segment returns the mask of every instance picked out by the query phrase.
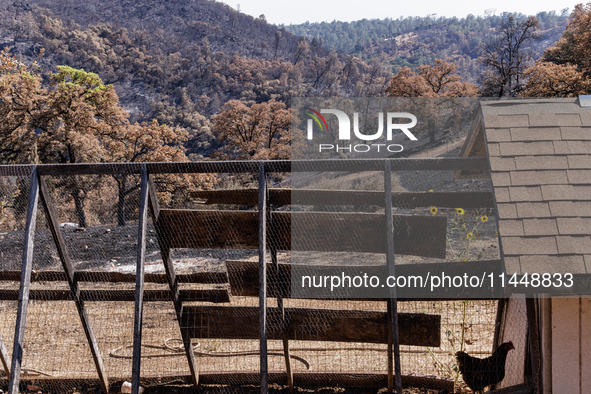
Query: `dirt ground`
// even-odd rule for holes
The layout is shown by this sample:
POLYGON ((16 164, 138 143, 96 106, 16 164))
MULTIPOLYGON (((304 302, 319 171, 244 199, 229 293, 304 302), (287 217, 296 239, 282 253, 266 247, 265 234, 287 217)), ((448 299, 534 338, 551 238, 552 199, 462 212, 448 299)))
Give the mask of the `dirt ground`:
MULTIPOLYGON (((67 390, 50 382, 55 379, 96 379, 95 368, 73 302, 54 302, 30 301, 23 360, 24 378, 38 379, 27 392, 35 392, 35 386, 42 387, 41 393, 66 393, 83 392, 83 384, 73 385, 67 390)), ((401 362, 404 374, 423 376, 454 378, 454 366, 453 353, 459 349, 461 337, 463 333, 465 350, 480 357, 490 354, 496 313, 496 301, 458 301, 438 302, 422 301, 400 303, 398 311, 437 314, 442 316, 441 334, 442 342, 441 347, 431 349, 401 345, 401 362)), ((188 366, 182 352, 166 349, 179 346, 179 329, 171 302, 151 302, 145 304, 143 331, 142 377, 162 377, 159 381, 163 383, 178 380, 172 376, 188 375, 188 366)), ((131 347, 133 336, 133 302, 87 302, 90 320, 102 354, 107 374, 113 382, 131 381, 131 347)), ((327 342, 290 341, 291 354, 301 358, 292 360, 293 371, 369 372, 386 373, 386 345, 327 342)), ((204 374, 215 372, 253 372, 258 370, 258 340, 193 339, 193 344, 197 353, 199 369, 204 374), (254 351, 250 356, 239 355, 245 351, 254 351)), ((371 310, 385 310, 385 303, 373 301, 332 301, 286 300, 286 306, 371 310)), ((16 302, 3 301, 0 305, 1 314, 0 333, 11 355, 16 311, 16 302)), ((269 368, 272 372, 285 370, 281 341, 269 341, 269 368)), ((186 392, 178 383, 167 389, 153 381, 145 386, 157 385, 148 392, 186 392)), ((216 393, 251 392, 244 388, 237 391, 228 387, 210 387, 207 392, 216 393)), ((254 305, 258 302, 255 298, 235 297, 231 305, 254 305)), ((324 390, 299 392, 376 392, 372 391, 332 391, 324 390)), ((96 385, 85 383, 91 393, 96 385)), ((285 388, 277 388, 276 392, 284 392, 285 388)), ((415 394, 429 391, 408 391, 415 394)), ((229 376, 228 385, 233 382, 229 376)))

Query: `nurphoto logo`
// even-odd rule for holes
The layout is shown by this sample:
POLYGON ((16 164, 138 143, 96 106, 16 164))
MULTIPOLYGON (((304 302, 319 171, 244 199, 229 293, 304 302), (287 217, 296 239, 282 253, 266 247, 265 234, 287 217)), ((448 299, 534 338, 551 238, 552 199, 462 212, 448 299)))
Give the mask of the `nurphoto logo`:
MULTIPOLYGON (((306 114, 311 118, 307 120, 307 140, 312 141, 314 137, 314 124, 316 124, 320 132, 329 132, 328 124, 322 114, 330 114, 336 116, 338 123, 338 140, 351 141, 351 121, 349 115, 343 111, 335 109, 320 109, 320 112, 310 108, 306 108, 306 114)), ((391 142, 395 131, 402 131, 408 140, 417 141, 417 139, 410 129, 417 125, 417 119, 415 115, 405 112, 386 112, 386 140, 391 142), (402 119, 409 119, 410 122, 402 123, 398 123, 402 119)), ((371 151, 396 153, 404 150, 403 146, 399 144, 368 143, 343 145, 323 143, 319 145, 319 152, 328 151, 334 151, 338 152, 343 151, 362 153, 371 151)), ((378 125, 377 130, 371 134, 362 133, 359 126, 359 112, 353 112, 353 133, 356 138, 363 141, 375 141, 383 137, 384 129, 384 112, 378 112, 378 125)))

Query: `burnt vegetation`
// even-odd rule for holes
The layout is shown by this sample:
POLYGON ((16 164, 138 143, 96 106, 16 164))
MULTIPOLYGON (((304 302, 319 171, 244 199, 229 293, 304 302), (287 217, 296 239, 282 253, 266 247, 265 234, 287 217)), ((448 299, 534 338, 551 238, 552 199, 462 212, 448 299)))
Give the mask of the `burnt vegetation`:
MULTIPOLYGON (((435 14, 424 17, 408 17, 362 20, 351 22, 334 21, 329 23, 309 23, 287 26, 288 30, 296 34, 320 40, 326 48, 330 48, 346 54, 353 54, 365 60, 385 55, 394 73, 405 67, 415 70, 422 65, 433 65, 436 59, 454 63, 458 68, 458 72, 465 81, 476 82, 482 70, 480 59, 483 47, 490 39, 493 32, 506 24, 509 14, 496 14, 490 10, 483 16, 469 15, 463 18, 438 16, 435 14)), ((543 40, 533 43, 531 49, 537 58, 541 55, 544 49, 556 42, 560 37, 568 22, 569 10, 564 8, 561 13, 551 12, 541 12, 535 15, 539 25, 539 35, 543 40)), ((519 21, 527 19, 526 15, 516 14, 511 17, 519 21)))
POLYGON ((450 18, 437 17, 366 20, 349 23, 338 22, 292 26, 277 26, 267 23, 263 15, 255 19, 224 4, 208 0, 158 1, 111 1, 35 0, 27 3, 0 0, 0 47, 5 48, 23 64, 30 64, 36 58, 37 72, 47 83, 59 64, 97 74, 106 86, 112 84, 122 106, 130 114, 129 123, 155 121, 182 134, 186 157, 194 161, 206 157, 228 158, 284 158, 291 140, 288 126, 265 131, 265 124, 277 118, 288 119, 291 96, 442 96, 449 97, 481 95, 570 95, 587 90, 586 73, 571 55, 569 59, 556 53, 581 53, 568 49, 586 24, 587 7, 577 7, 570 22, 566 8, 561 14, 544 12, 528 19, 524 15, 488 14, 482 17, 450 18), (510 20, 518 27, 525 20, 532 20, 530 32, 536 36, 516 49, 515 55, 523 59, 506 81, 494 73, 494 64, 487 62, 486 49, 501 46, 488 55, 491 60, 505 49, 494 37, 502 37, 510 20), (218 127, 237 113, 245 113, 245 119, 257 119, 256 132, 247 150, 241 149, 218 127), (539 84, 526 81, 548 80, 553 74, 560 82, 541 90, 539 84), (569 28, 554 50, 543 51, 559 39, 568 23, 569 28), (543 62, 533 63, 542 55, 543 62))
POLYGON ((186 146, 189 154, 208 156, 219 145, 212 133, 211 115, 218 114, 228 100, 237 99, 248 105, 276 100, 288 104, 292 95, 334 95, 361 96, 382 94, 391 74, 386 65, 377 61, 365 62, 353 56, 346 56, 322 47, 315 41, 296 36, 263 20, 242 14, 223 4, 209 1, 151 2, 111 2, 37 1, 33 4, 5 3, 1 7, 7 10, 1 22, 1 44, 30 62, 43 47, 47 55, 37 63, 52 71, 56 65, 63 64, 97 73, 106 84, 114 84, 123 105, 132 115, 132 119, 143 120, 152 118, 187 132, 189 136, 186 146))

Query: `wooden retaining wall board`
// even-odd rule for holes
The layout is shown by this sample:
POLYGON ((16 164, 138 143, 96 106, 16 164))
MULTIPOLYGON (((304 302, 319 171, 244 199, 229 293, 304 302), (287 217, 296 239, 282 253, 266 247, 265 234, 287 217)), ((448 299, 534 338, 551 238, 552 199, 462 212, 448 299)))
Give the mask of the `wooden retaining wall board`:
MULTIPOLYGON (((135 301, 135 290, 79 290, 80 299, 87 302, 133 301, 135 301)), ((224 289, 208 289, 204 290, 179 290, 179 298, 183 301, 195 301, 219 303, 226 303, 230 302, 228 291, 224 289)), ((70 290, 30 289, 29 300, 46 301, 68 301, 75 300, 70 290)), ((170 290, 144 290, 144 302, 170 301, 172 299, 170 290)), ((5 301, 14 301, 18 300, 18 290, 0 290, 0 300, 5 301)))
MULTIPOLYGON (((53 175, 60 176, 65 175, 102 174, 106 175, 119 174, 141 174, 141 164, 145 164, 149 174, 173 173, 257 173, 260 162, 254 161, 202 161, 200 162, 161 162, 139 163, 87 163, 65 164, 17 165, 0 166, 0 176, 22 175, 29 176, 33 167, 37 167, 39 175, 53 175)), ((287 160, 267 161, 263 162, 266 173, 275 172, 307 172, 330 171, 384 171, 384 159, 333 159, 331 160, 287 160)), ((392 171, 405 171, 428 170, 440 171, 449 170, 488 170, 488 159, 484 157, 456 158, 402 158, 388 159, 392 164, 392 171)))
MULTIPOLYGON (((269 226, 267 238, 277 250, 334 251, 351 252, 385 253, 386 248, 384 215, 364 213, 289 212, 288 212, 273 212, 273 225, 269 226), (292 239, 297 240, 297 244, 292 244, 292 239)), ((254 249, 258 248, 258 211, 167 210, 161 209, 157 226, 168 236, 169 248, 221 248, 254 249)), ((447 218, 443 216, 426 216, 394 215, 394 240, 397 254, 413 255, 425 257, 445 258, 446 242, 447 218)))
MULTIPOLYGON (((286 319, 289 323, 287 330, 288 340, 382 343, 388 343, 387 312, 305 308, 285 308, 286 319)), ((259 339, 259 311, 257 307, 197 306, 185 306, 181 324, 188 329, 192 338, 233 339, 259 339)), ((437 315, 401 313, 399 317, 400 344, 407 345, 439 347, 440 343, 441 316, 437 315)), ((267 311, 268 315, 268 340, 282 340, 285 336, 281 331, 281 314, 278 308, 269 307, 267 311)))
MULTIPOLYGON (((387 383, 387 373, 365 372, 304 371, 293 372, 294 384, 299 387, 384 387, 387 383)), ((209 371, 200 373, 200 382, 204 385, 223 385, 230 381, 237 385, 255 385, 259 383, 261 373, 253 371, 232 371, 216 372, 209 371)), ((64 378, 58 378, 22 375, 21 382, 26 383, 30 382, 42 387, 60 387, 68 388, 94 384, 98 384, 98 379, 64 378)), ((453 390, 454 382, 450 379, 429 376, 411 375, 402 375, 402 383, 403 387, 425 388, 436 390, 453 390)), ((161 385, 162 381, 181 381, 190 384, 191 376, 187 374, 162 374, 155 376, 142 376, 141 381, 143 386, 161 385)), ((490 391, 489 394, 533 394, 534 390, 529 383, 525 383, 490 391)), ((269 371, 269 384, 279 384, 283 385, 286 380, 286 373, 278 371, 269 371)), ((0 381, 5 381, 6 377, 1 377, 0 381)), ((118 386, 123 381, 117 381, 118 386)), ((114 387, 116 381, 112 381, 114 387)))
MULTIPOLYGON (((269 189, 269 204, 280 205, 346 205, 365 206, 369 205, 384 206, 384 191, 376 191, 332 190, 286 189, 269 189)), ((488 192, 392 192, 393 207, 404 208, 430 207, 476 209, 494 207, 492 193, 488 192)), ((253 206, 258 204, 258 189, 241 189, 239 190, 225 190, 195 191, 190 193, 191 198, 200 200, 199 203, 211 205, 216 204, 228 204, 253 206)))
MULTIPOLYGON (((294 371, 294 384, 299 387, 384 387, 387 383, 387 374, 376 372, 346 372, 324 371, 294 371)), ((200 383, 204 385, 225 385, 230 381, 236 385, 258 385, 260 380, 260 371, 202 371, 200 375, 200 383)), ((20 382, 30 382, 41 387, 62 387, 67 388, 98 384, 98 379, 62 378, 23 375, 20 382)), ((436 390, 453 389, 454 381, 449 379, 430 376, 410 375, 402 375, 402 383, 404 387, 422 387, 436 390)), ((144 374, 141 378, 142 386, 146 387, 156 385, 163 386, 162 381, 191 383, 191 375, 184 373, 170 373, 149 376, 144 374)), ((269 383, 284 385, 286 380, 286 371, 269 371, 269 383)), ((123 381, 112 381, 113 386, 120 386, 123 381)), ((1 377, 0 382, 6 379, 1 377)))
MULTIPOLYGON (((374 373, 370 372, 349 372, 317 371, 294 371, 293 375, 294 379, 294 385, 301 387, 383 387, 387 385, 387 374, 374 373)), ((259 372, 249 372, 237 371, 232 373, 224 372, 206 372, 202 373, 202 384, 224 384, 230 379, 238 384, 257 384, 259 379, 259 372)), ((439 378, 431 376, 409 375, 402 375, 402 386, 406 387, 423 388, 421 387, 437 390, 453 390, 454 383, 452 379, 439 378)), ((286 377, 285 372, 269 371, 269 383, 284 384, 286 377)))
MULTIPOLYGON (((77 282, 114 283, 135 283, 136 279, 135 273, 128 273, 97 271, 75 271, 74 278, 77 282)), ((222 272, 197 272, 186 274, 178 274, 176 277, 178 283, 222 284, 228 282, 226 273, 222 272)), ((42 282, 67 281, 67 274, 63 271, 34 271, 31 276, 31 282, 42 282)), ((10 270, 6 271, 0 271, 0 281, 20 281, 21 274, 21 270, 10 270)), ((144 273, 144 279, 146 283, 158 283, 163 284, 168 283, 165 274, 151 273, 144 273)))

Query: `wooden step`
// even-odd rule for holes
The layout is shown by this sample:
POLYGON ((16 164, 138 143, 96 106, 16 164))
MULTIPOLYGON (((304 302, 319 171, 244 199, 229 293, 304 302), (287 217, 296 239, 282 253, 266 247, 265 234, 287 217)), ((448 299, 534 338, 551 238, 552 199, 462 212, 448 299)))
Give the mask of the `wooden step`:
MULTIPOLYGON (((366 206, 370 205, 383 207, 385 200, 383 191, 330 190, 292 189, 269 189, 269 204, 278 205, 303 205, 328 206, 343 205, 366 206)), ((492 192, 392 192, 392 207, 403 208, 412 208, 427 207, 477 209, 494 207, 492 192)), ((216 204, 223 204, 246 205, 254 206, 258 204, 258 189, 236 189, 232 190, 219 190, 195 191, 190 193, 191 198, 199 200, 198 203, 211 205, 216 204)))
MULTIPOLYGON (((285 313, 288 324, 288 340, 378 343, 388 343, 388 335, 387 312, 371 311, 307 308, 285 308, 285 313)), ((259 339, 259 307, 221 306, 184 306, 181 326, 187 329, 191 338, 232 339, 259 339)), ((402 313, 398 316, 400 344, 407 345, 439 347, 440 343, 441 317, 439 315, 402 313)), ((273 340, 283 339, 280 309, 271 307, 267 309, 268 321, 268 339, 273 340)))
MULTIPOLYGON (((328 251, 386 253, 385 218, 384 214, 355 213, 298 212, 275 212, 267 234, 269 246, 277 250, 328 251)), ((196 248, 200 249, 217 248, 250 249, 258 249, 258 211, 227 211, 162 209, 157 224, 162 232, 167 235, 167 248, 196 248)), ((439 258, 445 258, 446 246, 447 218, 443 216, 428 216, 394 215, 394 242, 397 254, 439 258)))
MULTIPOLYGON (((227 289, 199 289, 197 290, 180 290, 179 299, 184 302, 189 301, 194 301, 218 303, 226 303, 230 302, 230 297, 227 289)), ((101 290, 80 290, 80 299, 87 302, 124 301, 135 301, 135 290, 101 290)), ((29 299, 43 301, 69 301, 74 299, 70 290, 30 289, 29 299)), ((144 290, 144 302, 168 301, 172 300, 170 290, 144 290)), ((18 300, 19 294, 19 289, 13 289, 9 290, 0 290, 0 300, 7 301, 14 301, 18 300)))

